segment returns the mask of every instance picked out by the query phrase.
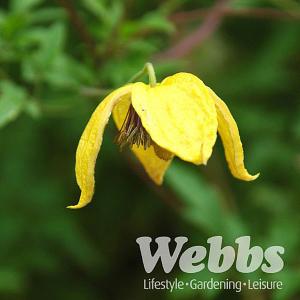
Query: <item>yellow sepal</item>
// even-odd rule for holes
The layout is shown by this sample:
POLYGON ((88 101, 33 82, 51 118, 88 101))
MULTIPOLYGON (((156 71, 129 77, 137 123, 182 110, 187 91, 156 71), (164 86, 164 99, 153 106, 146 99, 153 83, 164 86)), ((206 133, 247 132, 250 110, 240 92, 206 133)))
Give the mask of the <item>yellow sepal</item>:
POLYGON ((112 111, 117 102, 124 96, 132 91, 132 85, 127 85, 116 90, 107 96, 97 107, 90 119, 80 139, 76 154, 76 162, 75 169, 77 182, 81 190, 81 195, 79 201, 76 205, 68 206, 68 208, 77 209, 86 206, 92 199, 94 192, 95 181, 94 178, 95 163, 102 143, 103 133, 112 111))
POLYGON ((220 134, 224 148, 226 159, 230 170, 233 176, 239 179, 247 181, 251 181, 256 179, 259 175, 259 173, 255 175, 250 175, 244 165, 244 156, 243 147, 240 138, 239 131, 237 125, 226 104, 208 87, 207 87, 213 97, 215 101, 216 108, 218 121, 218 133, 220 134))
POLYGON ((165 79, 161 84, 151 87, 142 83, 136 83, 132 90, 132 104, 135 110, 141 119, 143 125, 155 143, 184 160, 198 164, 205 164, 211 155, 212 149, 216 139, 217 125, 217 120, 214 102, 202 81, 192 74, 186 73, 178 73, 165 79))

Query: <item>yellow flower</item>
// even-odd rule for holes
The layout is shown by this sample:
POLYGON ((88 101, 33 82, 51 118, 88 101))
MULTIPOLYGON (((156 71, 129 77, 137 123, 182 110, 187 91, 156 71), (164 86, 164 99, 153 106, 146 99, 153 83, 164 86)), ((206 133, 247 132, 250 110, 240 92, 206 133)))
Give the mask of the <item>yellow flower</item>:
POLYGON ((226 104, 209 88, 197 77, 189 73, 178 73, 165 79, 160 83, 152 86, 139 82, 126 85, 109 94, 98 106, 92 115, 80 139, 76 154, 76 178, 81 191, 81 196, 77 205, 67 207, 72 208, 80 208, 86 205, 92 200, 95 185, 94 174, 96 160, 101 146, 104 129, 112 112, 115 123, 119 130, 117 141, 121 148, 128 145, 144 167, 150 178, 158 185, 162 184, 163 177, 174 156, 197 165, 206 164, 212 153, 218 132, 221 137, 225 150, 226 159, 233 176, 241 180, 250 181, 256 179, 259 174, 253 176, 248 173, 244 165, 244 155, 237 126, 226 104))

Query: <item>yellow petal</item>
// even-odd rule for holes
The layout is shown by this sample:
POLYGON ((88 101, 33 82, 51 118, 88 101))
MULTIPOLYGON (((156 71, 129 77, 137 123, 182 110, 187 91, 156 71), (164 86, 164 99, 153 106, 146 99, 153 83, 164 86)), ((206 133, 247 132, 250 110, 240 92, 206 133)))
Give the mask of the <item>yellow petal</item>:
POLYGON ((143 125, 154 141, 161 147, 176 155, 182 159, 197 164, 205 164, 211 155, 213 146, 216 140, 217 126, 217 117, 214 102, 202 81, 192 74, 184 73, 179 73, 165 79, 162 83, 154 87, 150 87, 142 83, 136 83, 132 90, 132 105, 140 117, 143 125))
MULTIPOLYGON (((172 160, 172 159, 166 161, 161 159, 156 155, 154 150, 152 146, 145 151, 143 147, 138 147, 134 145, 132 149, 133 152, 142 164, 145 170, 149 176, 156 184, 160 185, 162 184, 164 175, 172 160)), ((131 102, 130 97, 123 97, 118 103, 115 107, 113 111, 113 117, 115 122, 118 129, 120 129, 123 123, 131 102)))
POLYGON ((164 175, 170 164, 173 158, 170 158, 172 159, 166 161, 159 158, 155 153, 153 146, 150 147, 145 150, 141 147, 137 147, 134 145, 132 149, 132 150, 142 164, 145 170, 149 176, 157 185, 161 185, 162 184, 164 175))
POLYGON ((94 178, 94 172, 96 160, 101 146, 104 129, 107 124, 113 108, 120 99, 123 96, 130 93, 133 85, 127 85, 116 90, 107 96, 98 106, 92 115, 80 139, 76 154, 76 164, 75 169, 77 182, 81 190, 81 196, 77 205, 69 206, 67 207, 70 208, 75 209, 83 207, 89 203, 92 199, 94 192, 95 181, 94 178))
POLYGON ((244 165, 244 156, 242 144, 240 139, 239 132, 237 125, 226 104, 208 87, 208 89, 213 97, 215 101, 218 119, 218 131, 221 137, 225 152, 226 159, 230 170, 233 176, 239 179, 247 181, 255 180, 260 174, 250 175, 244 165))

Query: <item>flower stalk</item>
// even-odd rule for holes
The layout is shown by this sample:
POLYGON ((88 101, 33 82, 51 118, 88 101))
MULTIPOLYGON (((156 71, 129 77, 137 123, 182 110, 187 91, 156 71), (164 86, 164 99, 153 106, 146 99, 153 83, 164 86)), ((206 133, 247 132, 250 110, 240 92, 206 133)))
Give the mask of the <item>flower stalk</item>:
POLYGON ((152 87, 154 87, 157 83, 155 72, 154 68, 152 63, 148 62, 144 65, 143 69, 136 73, 128 82, 129 83, 135 82, 141 78, 142 76, 147 75, 148 75, 149 81, 149 85, 152 87))

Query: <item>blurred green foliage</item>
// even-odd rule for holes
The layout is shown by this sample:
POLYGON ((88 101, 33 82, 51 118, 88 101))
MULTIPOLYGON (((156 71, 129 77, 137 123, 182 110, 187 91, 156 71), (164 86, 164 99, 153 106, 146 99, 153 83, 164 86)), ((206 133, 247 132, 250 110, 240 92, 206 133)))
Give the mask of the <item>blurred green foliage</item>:
MULTIPOLYGON (((94 200, 87 208, 77 211, 69 211, 64 207, 77 201, 79 194, 74 175, 74 159, 78 139, 92 111, 107 91, 123 84, 148 61, 199 25, 201 21, 184 23, 179 26, 168 17, 176 12, 212 7, 212 1, 174 0, 161 1, 81 0, 77 1, 11 0, 0 3, 0 138, 1 142, 0 219, 0 299, 106 299, 269 299, 276 300, 299 299, 300 291, 299 251, 300 247, 299 185, 300 165, 300 31, 299 20, 226 18, 221 27, 184 59, 155 61, 158 79, 179 71, 189 71, 199 76, 227 102, 238 122, 245 149, 246 164, 253 173, 260 170, 261 176, 256 182, 248 183, 235 180, 229 174, 220 142, 216 145, 213 156, 206 167, 195 167, 176 160, 167 174, 164 187, 158 189, 148 180, 135 160, 128 160, 128 153, 120 153, 113 141, 116 130, 112 124, 108 127, 97 165, 96 179, 97 187, 94 200), (253 273, 251 277, 284 280, 285 289, 271 293, 259 292, 242 293, 213 291, 201 293, 190 290, 171 294, 145 292, 142 287, 145 276, 135 239, 144 235, 188 236, 192 244, 204 244, 210 235, 223 235, 225 242, 233 243, 235 238, 242 235, 251 235, 253 243, 263 246, 282 245, 286 250, 284 271, 270 276, 253 273)), ((268 7, 284 11, 300 9, 298 1, 235 0, 230 3, 232 8, 268 7)), ((231 271, 218 276, 235 279, 244 277, 231 271)), ((193 274, 193 278, 206 279, 212 276, 206 272, 193 274)), ((178 272, 168 277, 189 278, 178 272)), ((157 268, 153 277, 163 276, 157 268)))

